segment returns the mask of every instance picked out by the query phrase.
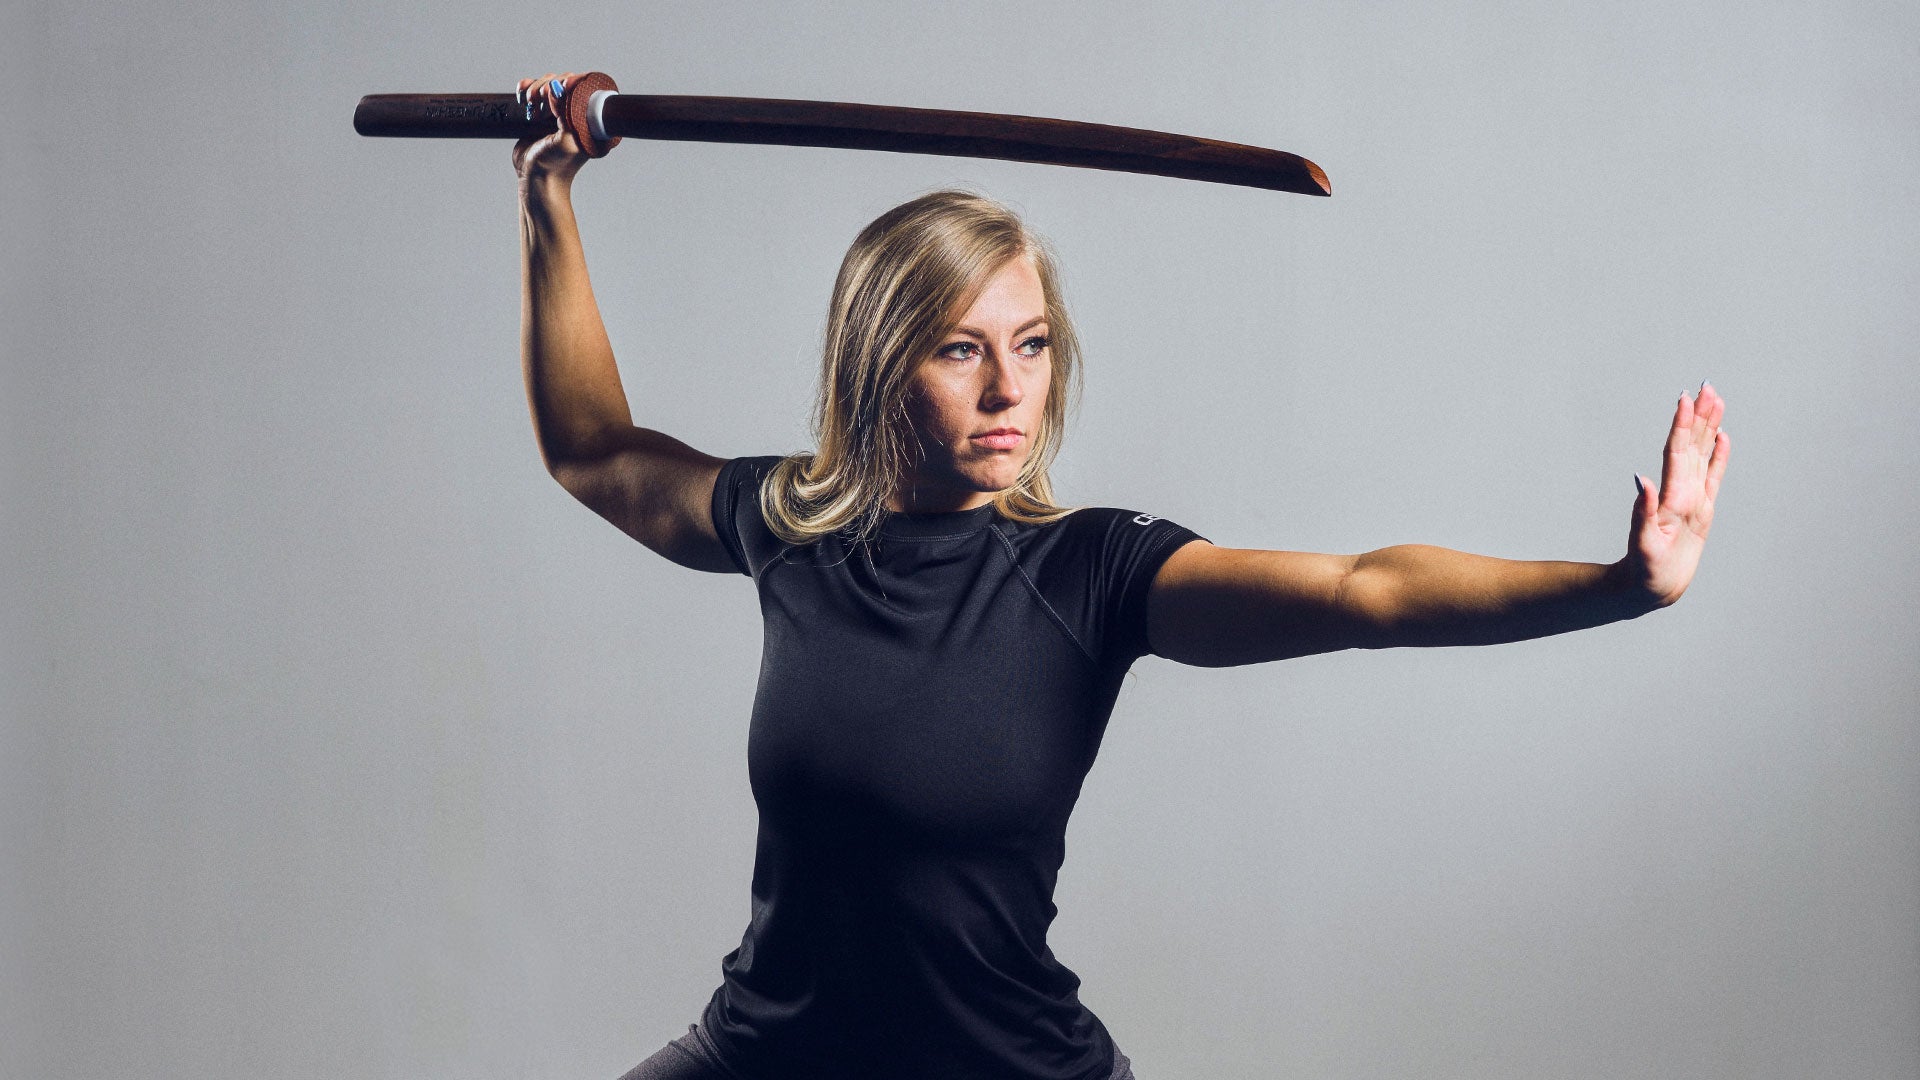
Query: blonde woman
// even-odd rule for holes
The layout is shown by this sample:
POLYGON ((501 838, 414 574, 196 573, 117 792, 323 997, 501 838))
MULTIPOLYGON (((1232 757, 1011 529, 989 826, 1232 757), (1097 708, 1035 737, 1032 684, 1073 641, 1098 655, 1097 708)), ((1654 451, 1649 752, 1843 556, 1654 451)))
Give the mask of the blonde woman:
MULTIPOLYGON (((854 240, 833 287, 810 453, 722 460, 633 423, 587 275, 568 191, 586 156, 564 130, 515 147, 523 210, 523 358, 535 429, 548 470, 573 496, 654 551, 690 569, 750 575, 764 611, 764 654, 749 736, 749 775, 760 816, 750 922, 698 1024, 630 1072, 626 1080, 1131 1080, 1130 1062, 1077 995, 1078 981, 1045 943, 1065 828, 1127 668, 1147 652, 1198 666, 1247 664, 1336 649, 1505 642, 1629 619, 1677 600, 1695 573, 1730 450, 1712 388, 1677 404, 1659 488, 1637 477, 1628 554, 1613 565, 1508 561, 1413 545, 1348 556, 1219 548, 1173 522, 1131 510, 1059 506, 1047 479, 1078 372, 1078 350, 1047 249, 1006 208, 967 192, 938 191, 885 212, 854 240)), ((576 77, 554 75, 521 84, 531 107, 550 110, 576 77)))

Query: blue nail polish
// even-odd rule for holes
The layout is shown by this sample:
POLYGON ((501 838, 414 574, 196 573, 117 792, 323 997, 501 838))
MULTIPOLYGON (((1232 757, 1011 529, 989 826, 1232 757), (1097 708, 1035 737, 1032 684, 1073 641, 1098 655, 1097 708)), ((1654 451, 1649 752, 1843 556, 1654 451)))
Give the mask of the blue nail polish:
POLYGON ((565 89, 563 82, 559 79, 552 79, 549 83, 552 94, 555 98, 559 98, 564 95, 565 89))

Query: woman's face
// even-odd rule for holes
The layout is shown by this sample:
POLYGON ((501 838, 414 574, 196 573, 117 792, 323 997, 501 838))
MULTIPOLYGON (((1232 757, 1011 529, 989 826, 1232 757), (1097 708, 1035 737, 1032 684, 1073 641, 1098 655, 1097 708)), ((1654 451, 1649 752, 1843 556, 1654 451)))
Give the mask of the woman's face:
POLYGON ((1016 256, 994 274, 955 327, 917 368, 907 397, 908 410, 924 456, 919 468, 895 493, 889 509, 922 512, 968 510, 990 502, 993 493, 1012 486, 1022 470, 1040 427, 1052 375, 1043 289, 1030 257, 1016 256))

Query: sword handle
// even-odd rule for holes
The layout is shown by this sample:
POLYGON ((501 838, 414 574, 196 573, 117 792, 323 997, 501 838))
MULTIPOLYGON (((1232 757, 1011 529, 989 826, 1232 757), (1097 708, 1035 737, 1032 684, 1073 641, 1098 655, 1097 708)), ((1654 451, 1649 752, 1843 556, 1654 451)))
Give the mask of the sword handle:
POLYGON ((517 139, 551 133, 555 128, 553 118, 542 114, 529 119, 513 93, 491 94, 370 94, 360 100, 354 114, 354 129, 362 136, 517 139))
MULTIPOLYGON (((530 118, 512 93, 484 94, 372 94, 361 97, 354 114, 354 129, 362 136, 520 139, 554 132, 555 118, 539 113, 530 118)), ((602 157, 621 140, 617 137, 596 137, 588 110, 597 91, 618 92, 613 79, 602 72, 590 72, 575 84, 561 104, 565 114, 560 119, 591 157, 602 157)))

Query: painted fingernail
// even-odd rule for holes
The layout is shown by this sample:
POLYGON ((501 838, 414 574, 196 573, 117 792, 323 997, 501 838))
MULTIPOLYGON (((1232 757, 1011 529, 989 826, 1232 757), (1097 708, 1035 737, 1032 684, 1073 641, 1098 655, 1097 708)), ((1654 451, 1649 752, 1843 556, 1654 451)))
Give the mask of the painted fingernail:
POLYGON ((556 99, 564 96, 565 88, 561 79, 551 79, 549 84, 552 94, 556 99))

